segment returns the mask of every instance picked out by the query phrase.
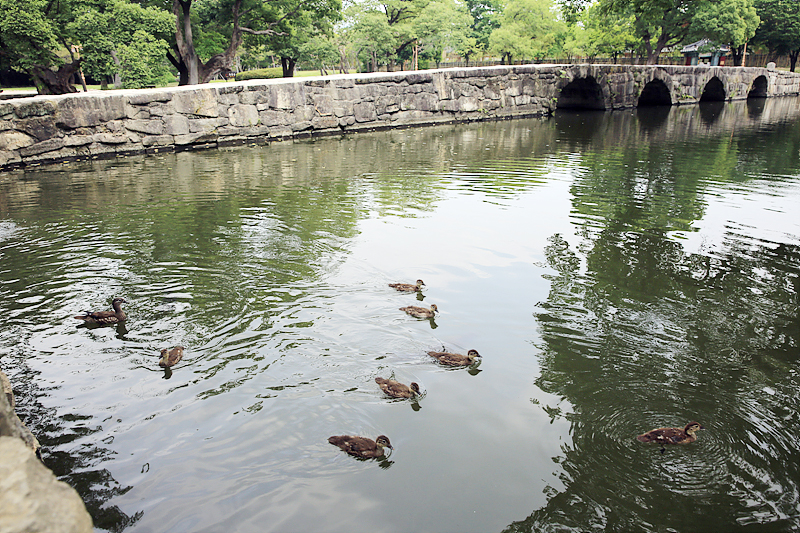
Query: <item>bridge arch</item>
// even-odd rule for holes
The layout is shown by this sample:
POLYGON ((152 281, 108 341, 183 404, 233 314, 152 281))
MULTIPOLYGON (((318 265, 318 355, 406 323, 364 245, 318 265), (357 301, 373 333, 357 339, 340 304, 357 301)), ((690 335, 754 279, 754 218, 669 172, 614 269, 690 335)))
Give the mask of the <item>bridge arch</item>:
POLYGON ((576 77, 561 89, 557 101, 557 109, 584 109, 603 110, 607 109, 606 101, 606 97, 601 86, 593 76, 589 75, 584 77, 576 77))
POLYGON ((715 75, 706 83, 700 98, 700 102, 707 101, 724 101, 726 98, 725 84, 715 75))
POLYGON ((654 78, 645 85, 637 101, 637 107, 657 106, 664 105, 672 105, 671 92, 667 85, 662 79, 654 78))
POLYGON ((751 87, 748 93, 748 98, 766 98, 768 94, 768 81, 765 75, 760 75, 753 80, 751 87))

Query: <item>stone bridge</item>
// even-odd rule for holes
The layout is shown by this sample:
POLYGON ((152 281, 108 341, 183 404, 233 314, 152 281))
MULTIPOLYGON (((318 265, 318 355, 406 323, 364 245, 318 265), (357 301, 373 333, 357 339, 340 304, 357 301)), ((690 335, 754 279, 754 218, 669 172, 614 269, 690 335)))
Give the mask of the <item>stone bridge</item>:
POLYGON ((762 68, 681 66, 573 65, 521 65, 245 81, 157 89, 101 91, 58 96, 38 96, 0 102, 0 169, 4 170, 45 163, 163 151, 200 149, 239 144, 266 143, 287 139, 394 128, 547 115, 558 109, 610 110, 633 107, 686 104, 800 94, 800 75, 762 68))

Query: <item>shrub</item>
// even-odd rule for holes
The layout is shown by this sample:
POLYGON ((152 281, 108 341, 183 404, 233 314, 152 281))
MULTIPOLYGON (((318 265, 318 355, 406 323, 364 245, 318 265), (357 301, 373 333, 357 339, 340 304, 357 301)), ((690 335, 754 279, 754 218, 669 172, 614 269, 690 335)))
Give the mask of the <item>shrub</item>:
POLYGON ((283 74, 282 68, 266 68, 264 69, 256 69, 237 73, 235 77, 235 81, 241 81, 253 79, 266 79, 281 78, 283 74))

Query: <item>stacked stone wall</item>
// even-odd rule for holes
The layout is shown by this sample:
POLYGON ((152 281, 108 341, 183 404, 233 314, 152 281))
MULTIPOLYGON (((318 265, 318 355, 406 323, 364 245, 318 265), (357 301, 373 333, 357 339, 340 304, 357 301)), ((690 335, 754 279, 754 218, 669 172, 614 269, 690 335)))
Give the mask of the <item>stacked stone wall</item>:
POLYGON ((599 99, 592 108, 611 109, 634 107, 644 86, 654 79, 662 81, 670 92, 672 104, 697 103, 707 82, 716 76, 725 86, 725 99, 745 99, 756 77, 765 76, 768 80, 768 97, 800 94, 800 75, 757 68, 594 65, 527 65, 523 66, 472 68, 264 80, 147 90, 97 91, 60 96, 23 98, 0 103, 0 168, 6 169, 44 163, 171 150, 198 149, 237 144, 270 142, 283 139, 445 123, 503 119, 550 114, 556 109, 562 89, 578 78, 596 83, 599 99))

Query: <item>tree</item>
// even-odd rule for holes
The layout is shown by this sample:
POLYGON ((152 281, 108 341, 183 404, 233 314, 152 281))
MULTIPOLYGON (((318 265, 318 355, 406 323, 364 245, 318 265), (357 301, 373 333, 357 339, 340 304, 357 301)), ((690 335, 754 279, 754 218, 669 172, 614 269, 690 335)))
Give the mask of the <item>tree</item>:
POLYGON ((282 33, 278 27, 284 27, 303 13, 323 12, 328 13, 332 9, 340 9, 340 0, 210 0, 202 3, 202 8, 208 13, 213 15, 213 21, 217 26, 217 31, 229 37, 227 47, 204 62, 197 51, 192 24, 192 5, 194 0, 173 0, 172 10, 175 17, 175 53, 168 54, 169 59, 180 72, 180 85, 203 83, 210 81, 219 73, 231 70, 237 51, 244 41, 245 36, 273 36, 282 33))
MULTIPOLYGON (((634 17, 634 32, 645 55, 647 65, 656 64, 661 51, 666 47, 680 44, 692 30, 691 25, 695 13, 701 6, 713 0, 598 0, 597 7, 607 16, 634 17)), ((570 17, 576 17, 578 13, 593 3, 593 0, 559 0, 565 13, 570 17)))
MULTIPOLYGON (((415 60, 420 54, 439 63, 446 48, 459 49, 469 44, 469 34, 472 18, 463 4, 458 4, 451 0, 434 0, 423 9, 418 17, 414 18, 412 35, 416 37, 416 41, 413 46, 415 60)), ((419 68, 416 59, 412 68, 419 68)))
POLYGON ((775 58, 780 55, 789 55, 790 61, 790 70, 794 73, 800 47, 800 3, 793 0, 755 0, 755 7, 761 22, 754 35, 753 41, 763 45, 768 49, 771 57, 775 58))
POLYGON ((593 57, 600 55, 611 57, 616 64, 619 55, 636 47, 638 41, 634 33, 635 18, 631 15, 622 15, 602 9, 597 5, 591 5, 580 17, 584 30, 581 43, 584 51, 588 56, 593 57))
POLYGON ((143 7, 124 0, 102 0, 94 4, 94 9, 82 11, 70 25, 71 30, 81 44, 82 68, 91 76, 99 80, 105 85, 109 77, 113 76, 115 85, 131 88, 153 85, 164 85, 172 79, 165 59, 172 25, 169 12, 153 7, 143 7), (120 48, 125 48, 125 62, 120 59, 120 48))
POLYGON ((33 0, 22 2, 15 0, 0 0, 0 56, 5 64, 12 69, 29 74, 36 84, 39 94, 62 94, 76 91, 71 82, 72 75, 80 68, 80 59, 68 62, 56 53, 60 50, 72 51, 71 47, 76 43, 66 24, 74 18, 72 10, 74 4, 66 0, 62 2, 52 3, 45 0, 33 0))
POLYGON ((470 56, 484 53, 488 50, 489 44, 489 39, 492 32, 500 26, 499 17, 502 10, 502 6, 499 0, 466 0, 466 4, 470 15, 472 18, 471 30, 463 41, 459 43, 457 51, 465 60, 468 64, 470 56))
POLYGON ((364 9, 364 6, 354 5, 347 11, 351 20, 347 34, 354 47, 357 58, 367 71, 372 72, 377 71, 379 65, 388 62, 388 58, 395 52, 395 37, 384 13, 373 9, 364 9))
POLYGON ((723 2, 705 2, 696 10, 692 24, 693 30, 698 38, 707 38, 714 42, 729 44, 732 52, 735 66, 741 66, 747 43, 755 34, 760 21, 752 0, 727 0, 723 2))
POLYGON ((557 42, 557 36, 564 28, 564 22, 558 21, 552 0, 510 0, 506 6, 500 18, 500 27, 492 32, 489 41, 489 50, 500 55, 504 62, 512 63, 514 57, 543 57, 553 52, 557 42))

